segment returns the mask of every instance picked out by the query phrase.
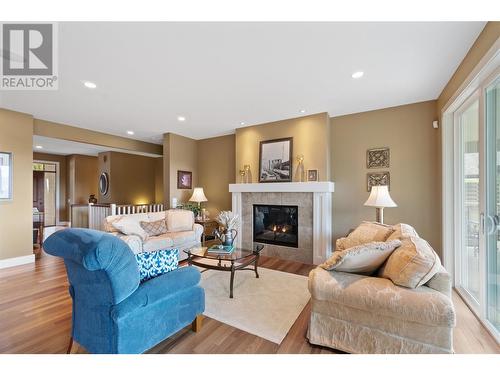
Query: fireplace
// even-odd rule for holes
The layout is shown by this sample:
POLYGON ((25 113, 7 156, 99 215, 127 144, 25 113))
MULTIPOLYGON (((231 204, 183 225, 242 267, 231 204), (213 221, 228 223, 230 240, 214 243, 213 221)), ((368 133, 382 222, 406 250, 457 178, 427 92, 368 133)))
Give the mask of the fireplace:
POLYGON ((298 206, 278 205, 267 205, 253 204, 253 241, 255 242, 271 244, 298 248, 298 206))

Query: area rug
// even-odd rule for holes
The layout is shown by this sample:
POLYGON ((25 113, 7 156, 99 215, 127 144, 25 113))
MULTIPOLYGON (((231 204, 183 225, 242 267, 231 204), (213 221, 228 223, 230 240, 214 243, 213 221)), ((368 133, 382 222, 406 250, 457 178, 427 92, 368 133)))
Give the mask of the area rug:
POLYGON ((229 299, 229 290, 230 272, 209 270, 202 272, 202 279, 201 284, 205 290, 206 296, 206 306, 204 315, 280 345, 283 340, 303 309, 310 299, 310 295, 307 286, 308 281, 307 277, 263 268, 258 268, 260 278, 256 278, 254 271, 236 271, 233 290, 234 298, 229 299))

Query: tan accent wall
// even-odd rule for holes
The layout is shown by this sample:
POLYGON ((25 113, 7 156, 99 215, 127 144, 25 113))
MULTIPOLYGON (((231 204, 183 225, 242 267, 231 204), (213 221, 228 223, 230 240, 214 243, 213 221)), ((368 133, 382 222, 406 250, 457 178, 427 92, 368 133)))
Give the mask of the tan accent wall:
POLYGON ((99 192, 98 199, 99 203, 134 204, 147 204, 156 203, 156 172, 157 162, 156 158, 117 152, 105 152, 98 155, 99 165, 99 175, 103 172, 107 172, 109 176, 110 186, 108 194, 104 196, 99 192))
POLYGON ((228 189, 228 185, 235 182, 235 134, 230 135, 200 140, 197 142, 198 150, 198 184, 203 188, 208 201, 202 205, 209 211, 210 217, 214 217, 222 210, 231 210, 232 205, 231 196, 228 189))
POLYGON ((163 150, 161 145, 154 144, 150 143, 112 135, 72 126, 38 119, 34 119, 34 135, 36 135, 84 143, 120 149, 162 155, 163 150))
POLYGON ((438 165, 438 131, 432 128, 432 121, 436 119, 436 100, 407 105, 331 118, 332 166, 332 173, 335 184, 334 203, 334 238, 344 236, 351 228, 355 228, 362 220, 375 220, 375 208, 365 207, 364 203, 369 196, 366 185, 367 173, 385 170, 390 171, 390 194, 399 207, 385 209, 385 223, 407 223, 415 227, 418 233, 430 243, 441 256, 441 240, 440 199, 438 165), (390 169, 366 169, 366 149, 384 146, 390 147, 390 169))
POLYGON ((79 155, 68 155, 68 182, 67 184, 69 192, 69 198, 70 204, 87 204, 90 194, 95 194, 96 198, 98 195, 98 158, 93 156, 79 155))
POLYGON ((239 175, 239 171, 245 164, 249 164, 251 169, 253 182, 258 182, 259 172, 259 156, 260 142, 280 138, 293 137, 293 161, 292 168, 293 172, 292 177, 295 182, 296 157, 301 154, 304 155, 304 163, 305 169, 319 169, 319 181, 326 181, 330 180, 330 156, 329 117, 327 113, 320 113, 313 115, 307 116, 236 129, 236 145, 235 178, 238 182, 239 175))
POLYGON ((55 162, 59 162, 59 221, 69 221, 69 208, 67 204, 68 199, 67 180, 67 157, 63 155, 58 155, 35 152, 33 154, 33 160, 50 161, 55 162))
POLYGON ((32 165, 33 155, 32 151, 33 143, 33 116, 4 109, 0 109, 0 152, 13 152, 13 201, 0 202, 0 259, 4 259, 25 256, 33 254, 32 235, 32 206, 33 190, 32 165))
POLYGON ((169 208, 173 197, 177 198, 179 203, 188 201, 192 194, 192 189, 177 189, 177 170, 192 171, 192 188, 198 187, 198 166, 197 141, 193 139, 185 137, 172 133, 168 133, 164 135, 163 152, 163 162, 164 198, 169 208))

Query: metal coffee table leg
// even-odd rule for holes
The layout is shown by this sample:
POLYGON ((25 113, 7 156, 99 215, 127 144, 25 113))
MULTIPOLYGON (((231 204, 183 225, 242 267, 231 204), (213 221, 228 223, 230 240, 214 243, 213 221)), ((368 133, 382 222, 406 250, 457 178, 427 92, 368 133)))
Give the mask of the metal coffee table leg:
POLYGON ((231 261, 231 268, 230 285, 230 298, 233 298, 233 288, 234 280, 235 270, 234 261, 231 261))

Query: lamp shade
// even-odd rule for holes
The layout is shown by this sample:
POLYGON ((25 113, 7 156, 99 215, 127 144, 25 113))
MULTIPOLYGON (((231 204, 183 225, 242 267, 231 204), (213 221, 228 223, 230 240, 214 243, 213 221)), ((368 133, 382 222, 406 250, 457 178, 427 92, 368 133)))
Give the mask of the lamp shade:
POLYGON ((363 205, 380 208, 389 207, 397 207, 397 205, 390 196, 387 185, 380 185, 378 186, 372 186, 371 192, 369 198, 363 205))
POLYGON ((200 203, 200 202, 204 202, 208 201, 204 193, 203 188, 199 187, 195 187, 192 195, 189 201, 200 203))

